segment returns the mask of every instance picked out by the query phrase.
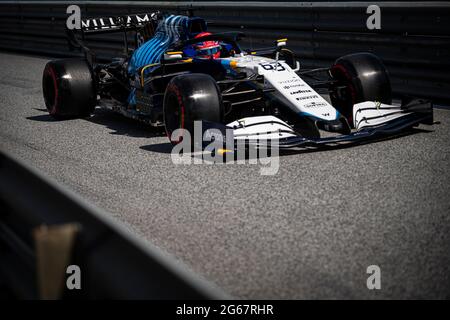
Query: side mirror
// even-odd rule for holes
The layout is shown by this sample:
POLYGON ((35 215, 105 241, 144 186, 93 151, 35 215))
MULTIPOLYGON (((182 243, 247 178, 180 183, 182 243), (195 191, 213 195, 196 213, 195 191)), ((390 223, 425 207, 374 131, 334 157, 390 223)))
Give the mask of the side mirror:
POLYGON ((281 50, 281 48, 287 45, 287 38, 282 38, 284 39, 278 39, 277 42, 277 50, 281 50))
POLYGON ((175 61, 183 59, 183 53, 180 51, 175 51, 171 52, 166 52, 164 55, 164 61, 175 61))

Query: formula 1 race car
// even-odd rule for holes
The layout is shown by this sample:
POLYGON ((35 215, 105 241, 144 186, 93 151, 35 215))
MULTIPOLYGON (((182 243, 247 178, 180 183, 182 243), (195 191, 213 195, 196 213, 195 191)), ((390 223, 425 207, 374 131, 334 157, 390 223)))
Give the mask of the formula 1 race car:
POLYGON ((106 108, 157 127, 164 126, 169 138, 174 144, 184 140, 184 135, 174 134, 179 128, 194 136, 195 121, 202 121, 205 127, 231 131, 231 139, 250 141, 258 146, 260 140, 265 139, 282 148, 328 145, 344 142, 355 142, 398 133, 421 123, 433 124, 433 111, 431 102, 422 100, 409 100, 393 106, 390 82, 387 70, 380 59, 371 53, 355 53, 338 58, 330 68, 303 69, 293 52, 286 48, 286 39, 275 40, 273 47, 253 50, 243 50, 238 42, 245 35, 240 32, 209 33, 204 19, 190 15, 172 15, 153 12, 122 17, 95 18, 83 20, 81 30, 67 30, 70 46, 84 51, 84 59, 62 59, 48 62, 43 73, 43 93, 48 112, 56 118, 85 117, 93 113, 96 107, 106 108), (97 61, 95 54, 85 45, 83 39, 91 34, 123 32, 126 56, 110 59, 107 63, 97 61), (134 33, 134 48, 129 48, 129 32, 134 33), (335 133, 321 138, 321 130, 335 133))

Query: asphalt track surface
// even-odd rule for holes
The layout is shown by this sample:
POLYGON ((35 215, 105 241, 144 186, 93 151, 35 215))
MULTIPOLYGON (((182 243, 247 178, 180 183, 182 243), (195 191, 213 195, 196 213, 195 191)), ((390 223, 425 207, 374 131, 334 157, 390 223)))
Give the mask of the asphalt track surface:
POLYGON ((100 112, 89 119, 54 121, 45 110, 41 90, 41 74, 47 58, 0 53, 0 149, 12 154, 30 164, 108 212, 138 235, 158 246, 236 298, 289 298, 293 299, 338 298, 350 299, 391 298, 450 298, 450 110, 435 109, 435 119, 442 123, 431 127, 424 126, 412 134, 389 140, 348 148, 293 154, 282 156, 278 173, 273 176, 260 175, 261 165, 250 164, 208 165, 174 165, 170 156, 171 148, 165 136, 143 125, 109 112, 100 112), (366 286, 368 265, 378 265, 381 269, 381 290, 368 290, 366 286))

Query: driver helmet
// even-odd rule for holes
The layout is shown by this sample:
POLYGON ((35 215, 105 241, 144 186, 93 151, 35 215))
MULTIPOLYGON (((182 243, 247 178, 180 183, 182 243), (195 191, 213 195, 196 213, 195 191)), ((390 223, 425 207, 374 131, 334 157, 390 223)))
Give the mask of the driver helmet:
MULTIPOLYGON (((220 58, 220 49, 221 49, 220 45, 218 41, 203 41, 205 42, 200 42, 193 45, 194 48, 196 52, 195 56, 199 58, 206 59, 215 59, 220 58)), ((202 32, 195 36, 195 38, 198 38, 210 35, 212 34, 209 32, 202 32)))

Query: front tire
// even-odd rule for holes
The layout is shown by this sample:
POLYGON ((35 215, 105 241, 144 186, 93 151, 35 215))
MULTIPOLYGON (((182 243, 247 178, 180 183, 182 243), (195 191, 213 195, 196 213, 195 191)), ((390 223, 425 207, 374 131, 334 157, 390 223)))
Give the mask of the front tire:
POLYGON ((63 59, 48 62, 44 69, 42 81, 44 99, 47 109, 51 116, 58 118, 85 117, 90 115, 94 111, 96 100, 96 95, 92 73, 86 61, 81 59, 63 59))
POLYGON ((204 74, 186 74, 172 78, 167 87, 165 93, 163 107, 164 120, 166 132, 171 142, 175 144, 182 141, 183 135, 177 139, 172 139, 173 132, 178 129, 184 129, 190 133, 192 139, 194 136, 194 121, 203 120, 219 123, 223 123, 223 106, 220 91, 215 81, 211 76, 204 74))
POLYGON ((378 101, 387 104, 391 104, 392 100, 392 92, 388 72, 380 58, 370 53, 355 53, 338 58, 330 70, 331 76, 337 82, 330 87, 330 96, 333 106, 352 123, 353 105, 360 102, 369 101, 378 101))

